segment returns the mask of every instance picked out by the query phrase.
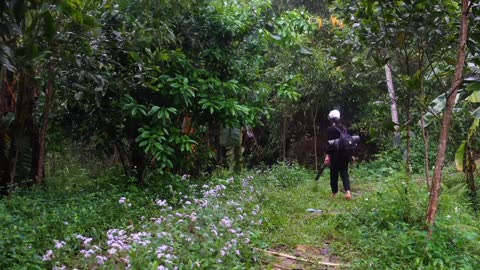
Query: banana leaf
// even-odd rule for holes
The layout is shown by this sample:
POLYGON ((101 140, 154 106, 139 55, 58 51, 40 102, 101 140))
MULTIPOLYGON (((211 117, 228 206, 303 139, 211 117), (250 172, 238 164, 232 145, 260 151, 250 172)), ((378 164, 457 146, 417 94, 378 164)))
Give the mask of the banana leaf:
POLYGON ((241 138, 242 134, 240 128, 222 128, 220 132, 220 145, 227 147, 241 146, 241 138))

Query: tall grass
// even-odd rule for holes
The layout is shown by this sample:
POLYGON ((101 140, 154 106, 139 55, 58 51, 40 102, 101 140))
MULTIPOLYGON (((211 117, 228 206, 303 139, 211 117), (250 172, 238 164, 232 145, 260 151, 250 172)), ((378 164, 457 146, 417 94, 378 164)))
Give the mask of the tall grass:
POLYGON ((327 245, 332 251, 332 255, 349 264, 355 269, 480 269, 480 229, 478 225, 479 219, 474 213, 468 202, 466 189, 461 177, 451 171, 447 171, 448 178, 442 192, 440 208, 432 239, 427 236, 425 219, 428 197, 425 181, 418 176, 408 183, 406 175, 397 169, 386 169, 387 164, 380 162, 357 166, 351 170, 353 201, 346 201, 343 197, 331 198, 328 176, 328 172, 317 182, 313 181, 314 175, 298 168, 287 169, 282 167, 274 167, 266 177, 275 178, 277 174, 285 178, 294 178, 302 172, 305 178, 287 189, 268 184, 264 186, 261 206, 264 212, 264 238, 270 247, 288 252, 298 245, 310 245, 321 249, 327 245), (309 208, 320 210, 314 213, 308 213, 309 208))
POLYGON ((261 222, 256 194, 251 184, 253 177, 210 178, 206 183, 193 180, 188 176, 159 179, 143 188, 126 184, 126 180, 112 172, 93 178, 84 170, 77 166, 70 165, 68 171, 64 168, 58 176, 49 178, 47 186, 30 190, 20 190, 10 198, 0 199, 0 269, 207 269, 237 269, 254 268, 259 265, 258 256, 252 252, 254 246, 260 246, 259 229, 261 222))
POLYGON ((46 185, 29 190, 20 190, 11 198, 0 198, 0 269, 260 269, 270 267, 262 264, 263 258, 254 248, 264 248, 290 252, 300 245, 326 249, 329 255, 341 262, 350 264, 352 269, 480 269, 480 237, 479 218, 473 212, 462 177, 451 170, 447 170, 441 198, 440 210, 432 239, 426 233, 425 215, 428 199, 424 180, 414 176, 409 182, 398 164, 383 160, 368 164, 355 165, 350 172, 354 199, 347 202, 343 197, 331 198, 327 170, 318 182, 314 181, 315 173, 295 165, 281 164, 230 177, 226 172, 219 172, 205 180, 192 179, 188 176, 156 178, 144 187, 133 185, 115 170, 92 173, 70 159, 63 166, 58 168, 56 176, 48 178, 46 185))

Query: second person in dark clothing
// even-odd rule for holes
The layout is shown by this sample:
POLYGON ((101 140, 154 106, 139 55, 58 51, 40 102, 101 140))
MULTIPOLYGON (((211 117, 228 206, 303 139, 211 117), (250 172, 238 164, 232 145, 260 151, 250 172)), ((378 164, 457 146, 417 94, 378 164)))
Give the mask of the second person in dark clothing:
MULTIPOLYGON (((352 158, 351 153, 345 153, 339 152, 333 144, 328 144, 325 159, 325 165, 330 167, 330 184, 332 193, 332 197, 336 197, 338 193, 338 180, 339 174, 342 179, 343 185, 345 192, 345 197, 347 200, 351 200, 352 196, 350 188, 350 183, 348 169, 348 165, 352 158)), ((333 110, 328 114, 328 119, 331 121, 332 125, 327 128, 327 140, 331 141, 332 140, 339 139, 341 134, 340 130, 345 130, 345 127, 340 124, 340 112, 337 110, 333 110)))

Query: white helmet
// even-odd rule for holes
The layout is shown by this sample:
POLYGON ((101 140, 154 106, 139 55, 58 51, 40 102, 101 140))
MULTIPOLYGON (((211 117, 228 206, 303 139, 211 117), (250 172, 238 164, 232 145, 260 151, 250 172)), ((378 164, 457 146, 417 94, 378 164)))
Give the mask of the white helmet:
POLYGON ((337 110, 332 110, 328 115, 328 119, 340 119, 340 112, 337 110))

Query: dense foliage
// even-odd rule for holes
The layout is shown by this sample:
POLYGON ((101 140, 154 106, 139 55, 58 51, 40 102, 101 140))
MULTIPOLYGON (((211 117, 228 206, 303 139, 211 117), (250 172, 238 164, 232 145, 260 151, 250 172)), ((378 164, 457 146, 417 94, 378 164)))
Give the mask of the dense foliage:
POLYGON ((208 269, 222 265, 225 269, 259 267, 265 258, 253 253, 254 248, 291 249, 295 245, 329 242, 336 255, 347 252, 359 258, 340 258, 358 268, 478 268, 478 230, 471 212, 478 209, 480 103, 480 4, 469 1, 411 1, 331 0, 327 1, 253 0, 46 0, 0 0, 0 229, 0 268, 142 268, 208 269), (354 171, 354 186, 358 184, 359 200, 352 204, 326 201, 327 192, 308 180, 312 175, 300 166, 319 169, 325 150, 327 115, 331 109, 340 109, 342 123, 362 138, 355 154, 366 162, 354 171), (424 219, 427 197, 437 198, 443 187, 438 224, 426 234, 424 219), (335 217, 322 220, 305 217, 304 208, 323 208, 335 217), (451 171, 442 177, 441 170, 452 161, 461 175, 451 171), (243 164, 255 171, 250 176, 239 174, 243 164), (215 176, 223 168, 230 166, 229 175, 215 176), (265 210, 260 218, 257 203, 265 210))
POLYGON ((201 183, 186 177, 166 180, 164 186, 157 184, 140 189, 134 186, 127 187, 121 184, 113 171, 93 179, 82 168, 69 161, 70 173, 51 178, 45 190, 37 189, 16 196, 11 200, 0 202, 0 223, 3 229, 0 235, 0 268, 5 269, 77 269, 175 269, 211 269, 221 265, 226 269, 244 268, 257 264, 258 256, 253 253, 251 247, 260 245, 259 230, 261 223, 257 194, 252 185, 252 177, 221 177, 201 183), (163 188, 163 192, 158 192, 159 188, 163 188))
MULTIPOLYGON (((151 183, 141 188, 123 185, 115 171, 105 172, 86 171, 73 160, 69 159, 59 164, 60 173, 51 179, 45 188, 17 193, 13 199, 0 201, 0 221, 4 229, 0 234, 0 266, 4 269, 30 268, 67 269, 79 268, 98 269, 141 269, 146 267, 153 269, 241 269, 247 268, 264 269, 267 264, 278 265, 278 261, 258 251, 263 248, 288 253, 296 253, 307 247, 310 252, 302 256, 313 256, 321 251, 316 259, 350 265, 351 269, 448 269, 455 268, 474 269, 478 267, 478 218, 471 213, 469 203, 465 198, 466 188, 458 183, 462 175, 450 169, 446 183, 435 238, 429 239, 424 229, 423 212, 428 198, 423 179, 416 177, 410 188, 413 192, 405 195, 406 183, 398 180, 406 176, 398 171, 402 164, 387 156, 370 164, 360 164, 352 170, 352 182, 355 199, 351 202, 338 198, 331 199, 326 175, 316 182, 313 173, 296 165, 279 165, 232 177, 220 174, 205 181, 194 180, 187 176, 151 183)), ((302 267, 313 270, 318 266, 307 262, 302 267)))

